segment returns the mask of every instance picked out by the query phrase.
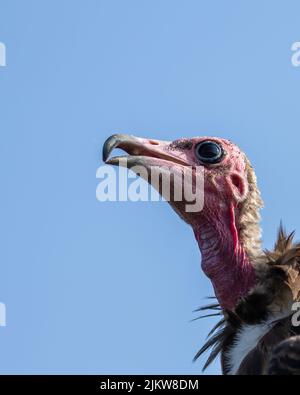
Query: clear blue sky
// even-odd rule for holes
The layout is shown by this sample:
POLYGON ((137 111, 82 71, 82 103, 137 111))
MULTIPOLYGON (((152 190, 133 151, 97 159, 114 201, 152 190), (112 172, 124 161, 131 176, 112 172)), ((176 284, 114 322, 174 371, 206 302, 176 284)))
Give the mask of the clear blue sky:
MULTIPOLYGON (((166 203, 99 203, 95 197, 97 167, 101 164, 101 146, 110 133, 121 132, 167 140, 196 135, 217 135, 233 140, 245 150, 255 167, 265 203, 263 214, 264 244, 269 248, 273 242, 280 218, 289 229, 300 228, 299 208, 299 113, 300 69, 291 65, 291 44, 300 40, 300 1, 280 1, 128 0, 44 0, 0 0, 0 40, 7 46, 7 68, 0 67, 0 113, 1 137, 0 301, 7 305, 7 328, 0 328, 0 373, 200 373, 204 358, 193 364, 192 358, 215 321, 209 319, 191 323, 192 310, 205 302, 204 297, 212 293, 211 285, 200 270, 200 255, 191 230, 179 220, 166 203)), ((217 362, 206 372, 219 373, 217 362)))

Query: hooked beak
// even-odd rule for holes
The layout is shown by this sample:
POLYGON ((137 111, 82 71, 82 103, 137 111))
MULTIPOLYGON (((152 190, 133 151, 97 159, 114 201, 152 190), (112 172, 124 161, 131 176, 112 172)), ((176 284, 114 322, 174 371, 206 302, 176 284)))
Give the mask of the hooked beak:
MULTIPOLYGON (((194 201, 196 197, 194 190, 199 192, 198 195, 202 195, 198 187, 203 185, 201 172, 200 182, 195 166, 190 165, 187 152, 191 147, 184 149, 180 149, 176 144, 166 141, 155 140, 120 134, 116 134, 108 138, 105 142, 103 148, 103 161, 107 164, 115 165, 125 167, 130 169, 153 186, 170 204, 173 208, 186 222, 191 224, 193 220, 192 210, 187 208, 190 202, 194 201), (124 150, 128 155, 109 158, 110 155, 114 148, 119 148, 124 150), (190 190, 190 194, 185 192, 190 190)), ((198 211, 203 208, 201 206, 193 211, 198 211)))
POLYGON ((176 164, 186 166, 189 164, 175 152, 169 149, 170 142, 150 139, 146 139, 124 134, 114 134, 105 141, 103 148, 103 160, 106 164, 126 166, 126 167, 130 168, 136 165, 144 165, 145 167, 152 166, 158 166, 176 164), (109 157, 114 148, 119 148, 127 152, 128 156, 119 156, 109 159, 109 157), (123 161, 124 157, 127 161, 123 161))

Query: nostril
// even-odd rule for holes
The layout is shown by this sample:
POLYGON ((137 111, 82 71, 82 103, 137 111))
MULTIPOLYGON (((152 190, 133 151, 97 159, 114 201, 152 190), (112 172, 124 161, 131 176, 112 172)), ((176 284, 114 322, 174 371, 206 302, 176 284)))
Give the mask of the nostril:
POLYGON ((158 142, 154 140, 149 140, 149 142, 148 140, 149 144, 154 145, 159 145, 159 142, 158 142))

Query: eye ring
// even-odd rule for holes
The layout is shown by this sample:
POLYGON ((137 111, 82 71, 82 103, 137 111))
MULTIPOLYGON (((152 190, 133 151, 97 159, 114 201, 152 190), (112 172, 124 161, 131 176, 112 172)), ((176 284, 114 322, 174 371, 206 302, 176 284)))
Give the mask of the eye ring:
POLYGON ((196 156, 201 162, 209 164, 214 164, 218 163, 222 161, 225 154, 224 150, 221 145, 215 142, 216 141, 207 140, 197 144, 195 147, 195 154, 196 156))

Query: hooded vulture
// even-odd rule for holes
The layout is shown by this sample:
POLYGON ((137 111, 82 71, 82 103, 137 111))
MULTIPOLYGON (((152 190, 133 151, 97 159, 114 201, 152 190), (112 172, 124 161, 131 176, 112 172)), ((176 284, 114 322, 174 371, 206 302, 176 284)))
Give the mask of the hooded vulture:
POLYGON ((208 339, 196 355, 195 360, 206 351, 211 350, 204 369, 220 354, 222 372, 226 375, 276 375, 280 374, 291 375, 300 374, 300 320, 295 319, 297 304, 300 298, 300 244, 293 242, 293 234, 287 235, 281 225, 273 251, 262 250, 259 209, 263 206, 253 169, 245 154, 234 144, 227 140, 215 137, 199 137, 176 140, 172 142, 148 139, 119 134, 108 137, 103 148, 103 159, 106 164, 126 166, 144 178, 162 193, 162 182, 154 183, 153 178, 148 175, 157 174, 163 169, 162 174, 170 175, 171 189, 175 191, 182 174, 189 176, 196 195, 203 195, 203 203, 199 211, 186 210, 185 194, 182 199, 169 198, 170 205, 192 229, 201 252, 201 268, 211 281, 215 292, 216 302, 198 309, 205 312, 211 310, 213 315, 219 314, 221 319, 210 332, 208 339), (118 157, 109 158, 114 148, 122 148, 128 155, 125 162, 118 157), (201 168, 204 182, 196 184, 196 173, 201 168), (139 171, 141 166, 148 171, 147 176, 139 171))

